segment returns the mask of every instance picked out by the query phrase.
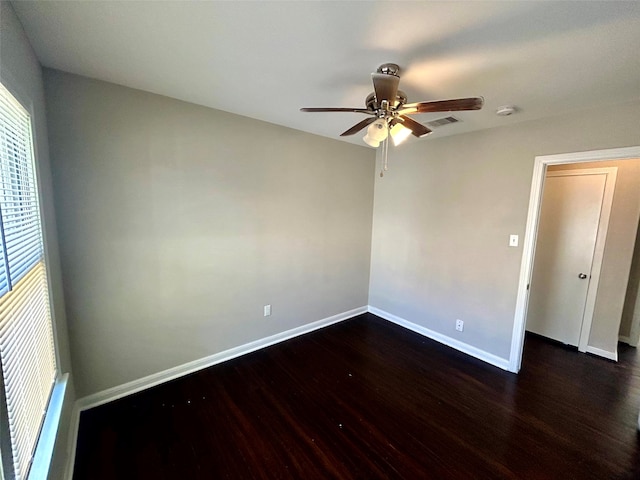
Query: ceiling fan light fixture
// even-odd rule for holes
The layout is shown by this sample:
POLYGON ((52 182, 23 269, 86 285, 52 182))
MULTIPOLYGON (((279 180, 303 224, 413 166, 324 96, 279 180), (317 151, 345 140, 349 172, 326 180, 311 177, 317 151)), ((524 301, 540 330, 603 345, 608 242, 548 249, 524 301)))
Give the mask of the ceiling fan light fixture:
POLYGON ((390 130, 390 134, 393 140, 394 146, 398 146, 408 138, 412 134, 411 130, 405 127, 401 123, 396 123, 390 130))
POLYGON ((427 113, 478 110, 482 108, 485 100, 481 97, 475 97, 407 103, 407 95, 398 88, 400 80, 398 64, 386 63, 380 66, 377 71, 371 74, 374 91, 367 96, 365 102, 365 108, 321 107, 305 107, 300 110, 304 112, 346 112, 367 114, 369 118, 364 119, 343 132, 340 136, 345 138, 367 129, 362 141, 374 148, 378 148, 382 144, 383 172, 387 170, 387 162, 390 136, 395 146, 400 145, 410 134, 422 139, 433 131, 412 118, 411 115, 427 113))
POLYGON ((367 133, 368 134, 363 137, 363 141, 368 145, 374 148, 375 148, 379 147, 380 143, 381 142, 373 138, 367 133))
POLYGON ((367 136, 379 142, 380 142, 386 139, 388 135, 388 126, 386 121, 383 117, 374 122, 368 127, 367 132, 367 136))

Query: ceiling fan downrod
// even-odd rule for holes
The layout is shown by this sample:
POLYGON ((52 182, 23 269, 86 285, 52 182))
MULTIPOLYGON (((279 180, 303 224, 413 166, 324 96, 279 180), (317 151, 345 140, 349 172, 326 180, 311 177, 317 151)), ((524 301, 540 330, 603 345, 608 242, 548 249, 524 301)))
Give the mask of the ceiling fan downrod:
POLYGON ((399 72, 400 68, 397 64, 391 63, 385 63, 381 65, 377 68, 377 73, 379 73, 396 76, 399 77, 399 72))

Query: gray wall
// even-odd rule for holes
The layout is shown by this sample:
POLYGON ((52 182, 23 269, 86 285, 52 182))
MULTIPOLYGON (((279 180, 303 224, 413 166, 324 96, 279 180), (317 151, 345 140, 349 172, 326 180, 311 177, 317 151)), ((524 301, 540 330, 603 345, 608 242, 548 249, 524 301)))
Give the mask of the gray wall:
POLYGON ((371 150, 140 91, 51 70, 44 71, 65 294, 77 391, 83 396, 367 304, 373 196, 374 154, 371 150), (264 304, 272 304, 272 317, 263 317, 264 304))
POLYGON ((636 239, 628 284, 619 335, 623 337, 628 337, 633 346, 637 346, 637 335, 631 337, 634 332, 634 318, 636 322, 640 321, 640 227, 639 225, 636 239))
MULTIPOLYGON (((41 67, 24 32, 22 26, 8 1, 0 1, 0 80, 24 106, 31 111, 34 136, 36 140, 34 148, 37 163, 36 167, 39 181, 43 218, 46 251, 56 336, 61 372, 70 372, 71 369, 58 249, 58 243, 54 210, 48 147, 44 94, 41 67)), ((51 468, 51 478, 60 478, 65 466, 69 419, 75 396, 72 378, 67 386, 59 432, 51 468)))
POLYGON ((640 143, 637 126, 640 122, 640 103, 610 107, 445 138, 416 141, 391 151, 390 170, 383 178, 376 177, 369 304, 417 324, 461 341, 504 359, 509 358, 524 232, 535 156, 540 155, 630 146, 640 143), (520 247, 508 247, 508 234, 520 234, 520 247), (455 332, 455 319, 465 320, 465 332, 455 332))
POLYGON ((588 345, 610 352, 616 352, 623 311, 629 278, 640 211, 640 159, 619 161, 591 162, 579 164, 549 166, 550 171, 593 168, 617 167, 617 176, 606 241, 591 330, 588 345))

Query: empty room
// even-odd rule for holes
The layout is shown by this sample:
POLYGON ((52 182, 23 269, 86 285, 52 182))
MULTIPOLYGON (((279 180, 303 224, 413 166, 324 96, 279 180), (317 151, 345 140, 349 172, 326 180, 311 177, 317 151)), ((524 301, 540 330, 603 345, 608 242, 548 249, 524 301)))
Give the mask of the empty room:
POLYGON ((640 87, 640 1, 114 1, 0 0, 0 476, 3 480, 172 479, 632 479, 640 477, 640 87))

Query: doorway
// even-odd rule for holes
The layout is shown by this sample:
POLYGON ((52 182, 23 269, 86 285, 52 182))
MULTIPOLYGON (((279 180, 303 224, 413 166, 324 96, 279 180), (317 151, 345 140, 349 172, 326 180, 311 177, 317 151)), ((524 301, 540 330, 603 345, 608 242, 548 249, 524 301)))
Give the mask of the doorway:
POLYGON ((553 165, 563 165, 614 160, 640 159, 640 146, 565 154, 538 156, 535 160, 527 221, 523 244, 523 250, 516 303, 509 366, 510 371, 517 373, 521 367, 527 311, 529 303, 529 287, 532 277, 536 239, 538 231, 544 181, 547 167, 553 165))
POLYGON ((547 171, 543 192, 532 278, 530 285, 526 330, 578 348, 582 353, 587 351, 588 343, 602 263, 617 174, 617 167, 603 168, 572 169, 547 171))

